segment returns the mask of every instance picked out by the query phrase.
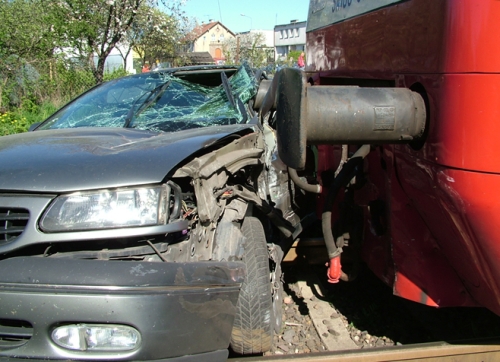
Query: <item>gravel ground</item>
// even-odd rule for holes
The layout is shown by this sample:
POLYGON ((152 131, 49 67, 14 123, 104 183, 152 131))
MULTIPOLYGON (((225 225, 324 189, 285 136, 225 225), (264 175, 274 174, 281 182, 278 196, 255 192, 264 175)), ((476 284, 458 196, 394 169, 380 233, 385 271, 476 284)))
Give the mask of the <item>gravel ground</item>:
MULTIPOLYGON (((453 341, 500 336, 500 317, 482 308, 456 308, 434 309, 393 296, 390 288, 385 285, 365 267, 358 278, 351 283, 341 283, 333 285, 326 283, 322 284, 326 293, 325 297, 334 309, 330 318, 341 318, 352 339, 359 348, 370 348, 437 341, 453 341)), ((297 273, 305 266, 296 266, 284 267, 285 277, 285 284, 283 310, 283 325, 282 332, 275 336, 274 350, 265 355, 295 354, 326 351, 326 348, 316 330, 308 314, 307 305, 302 297, 298 283, 302 276, 297 273)), ((325 267, 321 266, 308 267, 321 278, 326 274, 325 267)))
POLYGON ((308 313, 307 307, 304 303, 296 284, 288 284, 291 289, 287 289, 284 294, 283 302, 283 322, 282 333, 278 334, 274 336, 274 350, 266 354, 291 354, 317 352, 323 352, 327 350, 323 344, 320 337, 317 332, 308 313))

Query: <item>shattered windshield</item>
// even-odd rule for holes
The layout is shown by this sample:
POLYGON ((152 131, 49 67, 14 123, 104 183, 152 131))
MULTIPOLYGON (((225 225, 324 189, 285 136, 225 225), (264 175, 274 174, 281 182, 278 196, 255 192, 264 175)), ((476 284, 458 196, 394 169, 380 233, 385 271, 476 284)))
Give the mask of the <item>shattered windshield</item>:
POLYGON ((206 73, 212 80, 204 81, 204 72, 155 72, 117 79, 98 86, 67 105, 44 122, 38 129, 52 129, 86 127, 124 127, 159 132, 171 132, 200 127, 246 123, 249 120, 245 104, 256 95, 257 85, 253 72, 246 66, 242 66, 236 70, 231 68, 229 78, 222 69, 214 69, 206 73), (218 86, 206 85, 214 82, 214 76, 218 86))

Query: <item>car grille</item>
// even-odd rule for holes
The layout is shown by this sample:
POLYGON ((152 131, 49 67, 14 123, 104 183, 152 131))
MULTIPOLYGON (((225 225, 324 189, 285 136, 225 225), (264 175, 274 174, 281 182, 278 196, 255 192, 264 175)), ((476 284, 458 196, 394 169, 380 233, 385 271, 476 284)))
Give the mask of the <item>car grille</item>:
POLYGON ((32 337, 33 333, 33 329, 32 325, 28 322, 20 320, 8 320, 0 319, 0 350, 18 347, 24 344, 32 337))
POLYGON ((29 218, 29 211, 25 209, 17 208, 13 208, 9 209, 5 208, 0 208, 0 245, 8 243, 14 241, 18 237, 19 237, 24 230, 28 222, 29 218))

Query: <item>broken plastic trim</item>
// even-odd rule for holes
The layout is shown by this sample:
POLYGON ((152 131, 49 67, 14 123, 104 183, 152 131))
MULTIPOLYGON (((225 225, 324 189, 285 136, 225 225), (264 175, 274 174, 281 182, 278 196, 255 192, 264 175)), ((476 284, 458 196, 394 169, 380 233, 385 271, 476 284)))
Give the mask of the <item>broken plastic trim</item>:
POLYGON ((217 198, 222 197, 228 198, 233 197, 239 197, 244 200, 252 203, 262 211, 286 238, 292 237, 296 229, 291 223, 278 214, 274 208, 254 193, 240 185, 233 186, 228 186, 218 191, 213 195, 217 198))

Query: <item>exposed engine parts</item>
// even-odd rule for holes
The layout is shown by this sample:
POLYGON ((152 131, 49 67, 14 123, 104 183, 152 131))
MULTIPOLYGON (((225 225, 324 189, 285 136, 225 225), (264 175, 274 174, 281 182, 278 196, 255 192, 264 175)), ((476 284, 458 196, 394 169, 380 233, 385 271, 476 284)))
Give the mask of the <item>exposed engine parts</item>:
POLYGON ((295 69, 287 68, 279 72, 273 83, 265 85, 269 90, 265 98, 260 101, 264 110, 268 111, 275 110, 279 155, 288 166, 291 179, 300 189, 313 193, 322 193, 322 186, 309 184, 298 177, 296 169, 304 169, 306 165, 306 150, 309 145, 336 144, 343 145, 343 157, 328 191, 322 214, 322 230, 329 257, 327 276, 330 283, 336 283, 340 280, 353 280, 342 269, 340 259, 344 242, 343 236, 335 239, 332 230, 332 210, 341 189, 345 188, 362 168, 363 160, 370 151, 370 144, 407 143, 423 136, 426 124, 426 110, 423 98, 417 93, 405 88, 367 88, 355 86, 331 86, 313 85, 307 79, 305 73, 295 69), (347 145, 362 145, 358 151, 347 160, 347 145))

